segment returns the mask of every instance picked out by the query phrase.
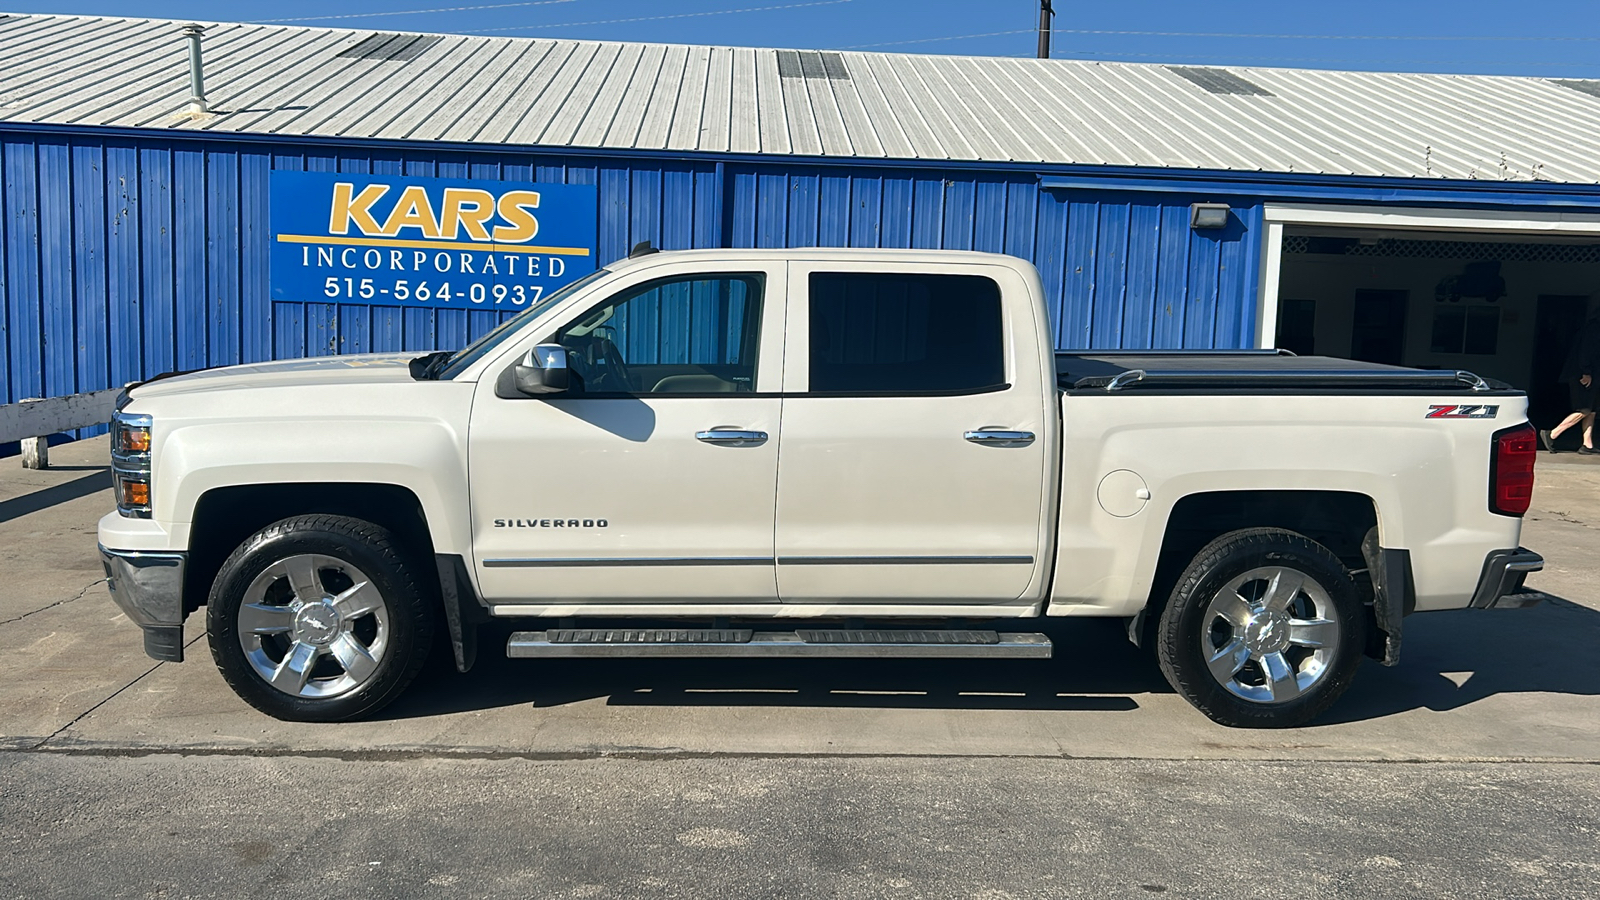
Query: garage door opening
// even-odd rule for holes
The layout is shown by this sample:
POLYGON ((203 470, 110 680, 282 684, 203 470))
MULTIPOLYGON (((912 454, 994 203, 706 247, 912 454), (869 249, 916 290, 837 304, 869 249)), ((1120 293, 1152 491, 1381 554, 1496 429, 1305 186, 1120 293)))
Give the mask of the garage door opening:
POLYGON ((1559 377, 1591 307, 1600 307, 1600 234, 1529 234, 1346 227, 1284 223, 1277 234, 1275 314, 1262 342, 1304 355, 1314 354, 1425 368, 1464 369, 1511 384, 1530 393, 1530 418, 1540 427, 1550 427, 1569 412, 1569 391, 1559 377))

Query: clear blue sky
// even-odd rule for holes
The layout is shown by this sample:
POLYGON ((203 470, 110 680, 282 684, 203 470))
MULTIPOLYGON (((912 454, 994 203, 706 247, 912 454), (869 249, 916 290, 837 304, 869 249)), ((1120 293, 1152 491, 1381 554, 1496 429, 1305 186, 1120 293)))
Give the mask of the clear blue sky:
MULTIPOLYGON (((1522 4, 1476 0, 1337 0, 1333 2, 1196 2, 1192 0, 1123 0, 1097 3, 1057 0, 1053 56, 1089 59, 1397 71, 1457 72, 1600 78, 1600 3, 1595 0, 1536 0, 1522 4)), ((519 3, 500 0, 195 0, 0 0, 0 8, 12 11, 128 15, 181 19, 258 21, 368 29, 778 47, 859 48, 901 52, 1033 56, 1038 0, 545 0, 519 3)))

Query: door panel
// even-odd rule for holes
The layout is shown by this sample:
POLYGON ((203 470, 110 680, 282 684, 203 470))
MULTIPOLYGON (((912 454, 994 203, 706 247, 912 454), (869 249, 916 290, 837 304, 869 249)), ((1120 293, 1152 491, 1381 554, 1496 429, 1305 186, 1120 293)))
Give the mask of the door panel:
POLYGON ((469 441, 475 564, 486 599, 495 603, 532 600, 621 603, 776 602, 773 538, 781 401, 776 392, 780 382, 783 269, 781 262, 764 271, 678 275, 626 286, 555 331, 553 338, 568 349, 574 389, 542 398, 502 398, 486 378, 477 391, 469 441))
POLYGON ((791 398, 785 401, 779 484, 777 545, 780 595, 787 602, 859 601, 935 599, 1005 602, 1021 596, 1033 576, 1039 525, 1044 442, 984 445, 964 439, 965 431, 999 425, 1043 435, 1036 412, 1009 391, 962 397, 906 398, 791 398))
POLYGON ((780 598, 785 602, 862 604, 901 601, 1004 603, 1022 597, 1043 567, 1041 540, 1053 422, 1046 422, 1039 374, 1019 369, 1008 334, 1036 334, 1037 324, 1003 303, 1000 286, 980 266, 894 275, 818 264, 791 265, 789 329, 775 543, 780 598), (969 432, 1014 431, 1009 440, 986 440, 969 432))
POLYGON ((781 400, 774 398, 644 396, 631 398, 501 401, 491 394, 474 415, 471 438, 475 555, 483 591, 492 603, 521 599, 630 601, 775 600, 772 533, 781 400), (768 433, 767 441, 720 445, 698 440, 695 434, 722 425, 768 433))

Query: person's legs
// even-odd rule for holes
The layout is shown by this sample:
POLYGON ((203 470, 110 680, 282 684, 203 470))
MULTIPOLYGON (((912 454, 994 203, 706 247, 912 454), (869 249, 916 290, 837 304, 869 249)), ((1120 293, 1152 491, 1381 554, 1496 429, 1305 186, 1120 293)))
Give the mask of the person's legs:
POLYGON ((1579 449, 1580 453, 1596 453, 1593 431, 1596 417, 1596 410, 1600 408, 1600 380, 1592 379, 1590 384, 1586 386, 1578 384, 1573 387, 1582 387, 1586 394, 1583 403, 1574 403, 1574 409, 1584 414, 1582 418, 1583 427, 1582 436, 1582 443, 1579 449))
POLYGON ((1549 431, 1549 435, 1552 440, 1560 435, 1566 430, 1576 424, 1587 419, 1592 423, 1594 413, 1585 413, 1580 411, 1576 411, 1571 413, 1559 424, 1549 431))
POLYGON ((1568 383, 1573 411, 1551 430, 1538 432, 1540 440, 1547 452, 1555 453, 1554 441, 1565 431, 1581 422, 1585 424, 1582 445, 1592 451, 1594 446, 1592 432, 1595 416, 1597 393, 1600 393, 1600 382, 1586 386, 1577 381, 1568 383))

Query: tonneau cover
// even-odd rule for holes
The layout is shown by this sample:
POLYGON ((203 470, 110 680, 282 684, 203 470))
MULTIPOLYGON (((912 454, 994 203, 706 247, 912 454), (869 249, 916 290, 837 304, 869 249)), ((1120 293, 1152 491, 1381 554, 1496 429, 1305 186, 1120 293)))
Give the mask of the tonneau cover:
POLYGON ((1429 393, 1447 392, 1488 393, 1514 392, 1511 386, 1460 370, 1411 368, 1329 357, 1302 357, 1275 350, 1215 351, 1144 351, 1062 351, 1056 354, 1057 382, 1063 390, 1116 392, 1126 390, 1175 389, 1205 391, 1261 391, 1406 392, 1429 393))

